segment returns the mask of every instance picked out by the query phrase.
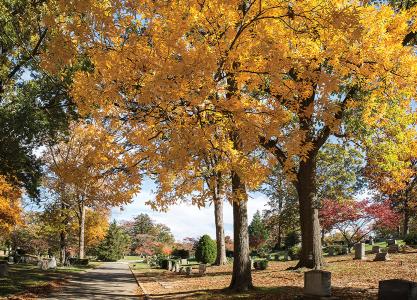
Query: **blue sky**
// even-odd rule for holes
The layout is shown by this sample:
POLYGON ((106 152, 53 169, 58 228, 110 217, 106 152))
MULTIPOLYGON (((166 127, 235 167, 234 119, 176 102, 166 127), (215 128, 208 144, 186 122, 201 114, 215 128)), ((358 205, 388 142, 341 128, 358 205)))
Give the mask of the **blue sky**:
MULTIPOLYGON (((185 203, 181 203, 171 207, 167 212, 161 212, 153 211, 150 207, 145 205, 146 201, 153 199, 154 195, 152 191, 153 185, 151 181, 145 180, 140 194, 136 195, 131 203, 124 206, 122 211, 120 208, 113 208, 111 218, 119 221, 133 219, 133 217, 141 213, 147 213, 155 222, 164 224, 170 227, 177 241, 181 241, 184 237, 198 237, 204 234, 208 234, 215 239, 214 208, 211 206, 200 208, 185 203)), ((249 223, 256 210, 262 210, 266 208, 267 197, 260 193, 251 193, 248 205, 248 211, 249 223)), ((224 202, 224 212, 225 234, 233 237, 233 222, 232 207, 228 202, 224 202)))

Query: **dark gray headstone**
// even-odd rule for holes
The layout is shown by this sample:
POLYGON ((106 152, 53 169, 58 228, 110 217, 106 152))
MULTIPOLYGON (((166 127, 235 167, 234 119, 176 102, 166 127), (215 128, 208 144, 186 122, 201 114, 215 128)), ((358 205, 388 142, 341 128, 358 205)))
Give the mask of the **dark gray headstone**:
POLYGON ((335 252, 335 251, 334 247, 329 247, 328 251, 328 255, 330 256, 334 256, 335 252))
POLYGON ((380 253, 376 253, 376 255, 374 259, 374 261, 385 261, 390 260, 389 255, 388 253, 384 252, 383 253, 379 252, 380 253))
POLYGON ((310 296, 327 297, 331 295, 331 272, 320 270, 312 270, 304 273, 304 295, 310 296))
POLYGON ((4 277, 8 276, 8 263, 5 261, 0 261, 0 277, 4 277))
POLYGON ((380 246, 373 246, 372 249, 372 253, 376 253, 374 254, 378 253, 382 253, 381 252, 380 246))
POLYGON ((393 245, 395 245, 397 243, 395 239, 389 239, 386 241, 388 246, 393 245))
POLYGON ((411 281, 396 279, 387 280, 381 281, 379 283, 378 300, 417 300, 417 283, 411 281))
POLYGON ((391 253, 398 253, 399 251, 399 245, 395 244, 393 244, 388 247, 388 252, 391 253))

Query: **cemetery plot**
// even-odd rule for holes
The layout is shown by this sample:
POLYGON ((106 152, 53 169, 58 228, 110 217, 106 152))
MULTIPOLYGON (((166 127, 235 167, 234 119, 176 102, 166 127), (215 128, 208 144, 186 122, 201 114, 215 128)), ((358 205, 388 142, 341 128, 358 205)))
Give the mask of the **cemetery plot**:
MULTIPOLYGON (((390 261, 374 261, 376 253, 365 254, 366 260, 355 259, 353 254, 324 258, 327 263, 325 271, 331 272, 331 290, 332 296, 340 297, 340 299, 377 299, 379 282, 388 278, 397 278, 406 280, 417 281, 416 271, 417 267, 417 253, 397 254, 389 254, 390 261)), ((184 297, 188 299, 233 299, 233 295, 224 290, 231 282, 232 264, 222 266, 208 266, 204 276, 198 276, 199 265, 193 266, 193 273, 189 275, 169 271, 161 269, 150 269, 143 265, 140 269, 134 270, 136 276, 152 299, 174 299, 184 297)), ((267 270, 252 270, 253 282, 257 289, 240 295, 244 299, 258 299, 264 297, 268 299, 294 299, 294 297, 303 295, 304 287, 304 273, 309 269, 287 270, 287 268, 295 266, 296 261, 269 261, 267 270)), ((321 282, 325 285, 326 280, 320 277, 321 282)))

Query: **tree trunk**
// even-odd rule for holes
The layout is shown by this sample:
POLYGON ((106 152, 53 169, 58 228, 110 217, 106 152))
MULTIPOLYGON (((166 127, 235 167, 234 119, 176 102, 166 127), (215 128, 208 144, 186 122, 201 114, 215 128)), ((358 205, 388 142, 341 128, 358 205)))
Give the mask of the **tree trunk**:
POLYGON ((404 202, 404 212, 403 229, 403 237, 404 237, 409 234, 409 225, 410 217, 408 201, 406 199, 404 202))
POLYGON ((223 209, 223 202, 221 199, 217 198, 214 202, 215 223, 216 229, 217 256, 215 263, 217 265, 222 265, 226 264, 226 256, 225 237, 224 232, 223 209))
POLYGON ((234 258, 232 279, 229 288, 235 291, 241 292, 253 288, 251 273, 251 268, 249 252, 248 218, 247 215, 247 196, 245 184, 241 180, 239 176, 236 172, 232 171, 232 185, 234 232, 234 258))
POLYGON ((297 180, 296 187, 299 199, 300 213, 300 219, 302 242, 302 247, 299 261, 296 268, 304 267, 321 269, 320 268, 323 264, 322 250, 320 228, 317 205, 315 202, 316 193, 315 172, 316 167, 315 158, 304 161, 301 161, 299 171, 297 175, 297 180))
POLYGON ((61 230, 60 235, 60 262, 63 266, 65 264, 66 254, 66 234, 65 230, 61 230))
POLYGON ((84 258, 84 254, 85 234, 85 208, 84 203, 81 203, 79 209, 80 209, 79 220, 79 258, 82 259, 84 258))

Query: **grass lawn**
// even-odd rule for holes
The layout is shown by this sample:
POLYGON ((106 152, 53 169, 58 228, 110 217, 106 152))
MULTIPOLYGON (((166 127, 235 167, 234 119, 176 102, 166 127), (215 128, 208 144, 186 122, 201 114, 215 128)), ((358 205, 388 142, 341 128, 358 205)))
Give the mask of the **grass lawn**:
MULTIPOLYGON (((182 275, 159 269, 150 269, 145 265, 138 266, 134 271, 137 278, 147 293, 154 299, 260 299, 293 299, 302 294, 303 281, 305 269, 295 270, 285 270, 296 265, 297 261, 283 262, 271 261, 267 270, 262 271, 252 270, 253 283, 257 287, 249 292, 236 295, 224 290, 230 285, 232 265, 209 267, 205 276, 191 275, 193 276, 182 275)), ((417 252, 390 254, 391 261, 381 262, 373 262, 374 255, 367 255, 368 261, 353 260, 353 255, 338 256, 325 258, 327 265, 325 269, 332 272, 332 285, 333 295, 345 299, 377 299, 378 280, 398 278, 417 281, 416 271, 417 267, 417 252)), ((197 272, 197 267, 192 271, 197 272)))
POLYGON ((18 293, 39 294, 47 293, 51 290, 56 288, 65 281, 65 279, 73 273, 83 272, 87 269, 96 267, 99 263, 93 262, 86 266, 82 266, 60 267, 55 270, 42 271, 36 265, 20 264, 9 265, 9 276, 5 278, 0 278, 0 298, 3 297, 13 295, 18 293))

